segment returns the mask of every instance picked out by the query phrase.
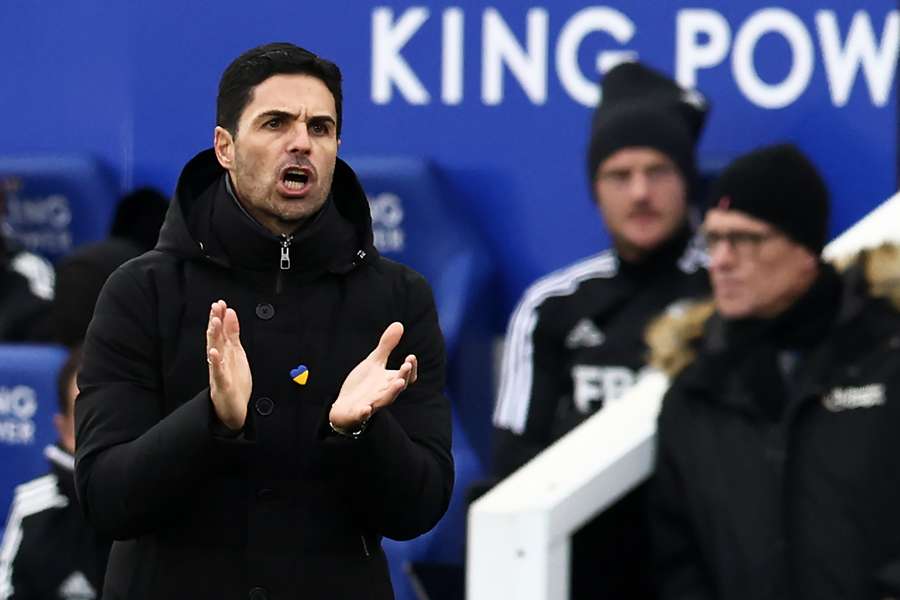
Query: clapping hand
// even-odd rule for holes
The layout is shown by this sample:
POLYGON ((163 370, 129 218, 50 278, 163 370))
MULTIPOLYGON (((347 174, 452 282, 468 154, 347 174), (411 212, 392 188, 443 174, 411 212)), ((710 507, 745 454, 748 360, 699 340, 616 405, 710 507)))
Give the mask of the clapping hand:
POLYGON ((252 378, 246 354, 240 341, 240 328, 237 313, 222 300, 217 300, 211 307, 207 331, 207 361, 209 365, 209 381, 210 393, 216 414, 223 424, 233 431, 240 430, 244 425, 249 400, 252 389, 252 378))
POLYGON ((413 355, 408 355, 398 370, 390 370, 385 367, 391 353, 397 346, 404 332, 403 325, 397 321, 387 327, 375 349, 349 373, 342 386, 338 397, 332 406, 328 417, 332 426, 343 431, 356 431, 379 409, 394 402, 398 395, 417 380, 417 358, 413 355))

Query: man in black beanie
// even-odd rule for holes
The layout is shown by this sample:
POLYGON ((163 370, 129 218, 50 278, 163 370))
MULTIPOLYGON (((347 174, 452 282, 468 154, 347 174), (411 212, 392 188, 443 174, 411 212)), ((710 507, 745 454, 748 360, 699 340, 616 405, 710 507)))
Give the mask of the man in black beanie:
POLYGON ((896 595, 900 561, 900 435, 900 290, 895 276, 900 268, 900 250, 886 247, 862 253, 842 275, 819 257, 827 237, 829 202, 825 184, 810 161, 792 145, 780 145, 757 150, 734 161, 715 185, 703 226, 709 253, 714 302, 663 319, 649 330, 655 363, 676 377, 665 398, 659 422, 657 468, 650 492, 661 598, 800 599, 879 598, 896 595))
MULTIPOLYGON (((597 205, 613 241, 613 249, 579 261, 534 283, 525 293, 510 321, 503 360, 499 396, 494 415, 496 433, 494 475, 504 478, 605 405, 619 400, 636 380, 647 359, 642 333, 649 320, 675 301, 708 293, 703 253, 693 245, 688 216, 691 196, 696 182, 695 149, 707 112, 706 102, 698 92, 683 89, 667 77, 639 63, 623 63, 604 75, 601 102, 594 113, 587 155, 588 178, 597 205)), ((644 548, 640 505, 643 489, 613 507, 574 538, 572 590, 574 598, 640 598, 648 595, 642 584, 648 552, 644 548)))

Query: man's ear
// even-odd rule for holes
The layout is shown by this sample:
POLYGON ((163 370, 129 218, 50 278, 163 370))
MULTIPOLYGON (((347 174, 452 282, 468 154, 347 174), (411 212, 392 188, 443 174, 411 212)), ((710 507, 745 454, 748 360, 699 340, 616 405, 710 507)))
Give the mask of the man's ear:
POLYGON ((214 149, 218 161, 223 168, 230 171, 233 167, 234 163, 234 140, 231 133, 223 127, 217 126, 214 132, 214 149))

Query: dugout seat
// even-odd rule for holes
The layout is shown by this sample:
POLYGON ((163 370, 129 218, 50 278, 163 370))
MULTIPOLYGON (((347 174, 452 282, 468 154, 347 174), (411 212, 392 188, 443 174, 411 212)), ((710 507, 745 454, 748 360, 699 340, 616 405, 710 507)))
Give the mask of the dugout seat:
POLYGON ((54 262, 74 247, 87 242, 106 239, 118 199, 118 193, 112 178, 98 161, 89 156, 75 155, 32 155, 28 156, 0 156, 0 183, 5 191, 7 208, 6 225, 12 236, 28 249, 54 262))

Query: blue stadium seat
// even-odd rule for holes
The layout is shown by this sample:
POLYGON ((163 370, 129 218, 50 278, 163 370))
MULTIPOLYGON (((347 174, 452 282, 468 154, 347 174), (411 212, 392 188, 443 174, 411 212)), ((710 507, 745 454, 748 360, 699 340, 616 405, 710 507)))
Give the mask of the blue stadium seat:
POLYGON ((28 249, 54 262, 73 248, 84 243, 106 238, 118 199, 118 192, 112 179, 99 162, 88 156, 68 155, 0 156, 0 183, 6 191, 7 209, 7 223, 16 238, 28 249))
POLYGON ((64 347, 45 345, 0 345, 0 464, 4 465, 0 473, 0 510, 5 521, 15 485, 45 474, 49 468, 47 460, 43 455, 44 447, 54 442, 57 436, 51 419, 58 409, 57 375, 67 356, 67 352, 64 347))
POLYGON ((410 562, 462 563, 465 537, 465 493, 470 484, 483 476, 488 443, 485 434, 490 423, 492 346, 484 325, 485 315, 492 313, 491 304, 497 295, 489 293, 495 267, 489 252, 476 230, 442 192, 439 178, 434 167, 424 160, 408 158, 362 159, 348 160, 357 173, 369 198, 375 233, 375 245, 384 256, 410 266, 425 275, 432 287, 447 348, 448 364, 447 392, 450 397, 454 430, 453 451, 456 469, 456 482, 449 512, 432 532, 408 542, 384 541, 384 547, 388 557, 397 600, 412 600, 415 596, 406 571, 410 562))

